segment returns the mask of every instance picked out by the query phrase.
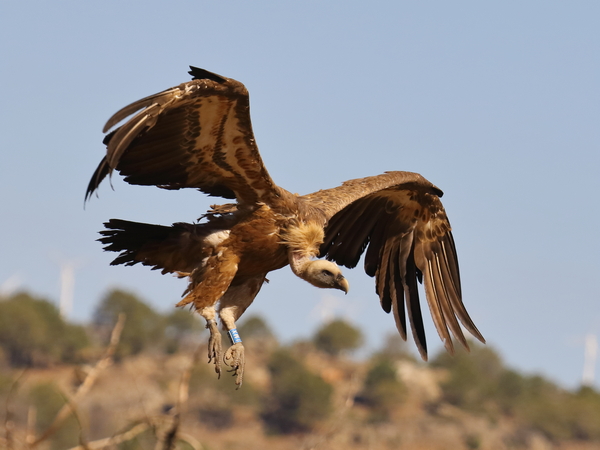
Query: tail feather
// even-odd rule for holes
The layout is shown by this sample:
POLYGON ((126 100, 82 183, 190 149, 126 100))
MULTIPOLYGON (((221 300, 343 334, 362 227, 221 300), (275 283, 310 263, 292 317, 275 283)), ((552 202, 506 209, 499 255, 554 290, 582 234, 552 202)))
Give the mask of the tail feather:
POLYGON ((119 256, 112 261, 110 265, 117 265, 122 264, 130 266, 139 263, 149 266, 154 270, 161 269, 162 273, 185 272, 191 272, 202 258, 203 240, 207 233, 203 226, 184 223, 176 223, 171 226, 156 225, 134 222, 118 219, 112 219, 104 224, 106 229, 99 232, 102 236, 98 241, 105 245, 103 250, 116 252, 120 252, 119 256))

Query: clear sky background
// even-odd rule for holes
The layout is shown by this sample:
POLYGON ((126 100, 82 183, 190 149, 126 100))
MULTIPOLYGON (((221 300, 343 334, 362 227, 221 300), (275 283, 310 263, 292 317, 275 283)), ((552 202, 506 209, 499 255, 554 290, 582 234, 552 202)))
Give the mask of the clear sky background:
MULTIPOLYGON (((302 194, 338 185, 343 181, 393 170, 417 171, 445 191, 443 201, 454 229, 461 267, 464 300, 480 330, 511 366, 529 373, 540 372, 569 388, 581 382, 584 335, 600 332, 600 255, 598 191, 600 187, 600 4, 596 1, 429 1, 197 1, 3 1, 0 7, 0 208, 0 287, 5 294, 19 288, 58 301, 60 264, 76 264, 72 320, 86 321, 110 286, 132 290, 162 312, 176 304, 186 283, 143 267, 109 267, 114 254, 103 253, 96 234, 106 219, 117 218, 164 224, 197 219, 213 201, 196 192, 170 191, 126 185, 115 175, 113 192, 107 182, 83 209, 86 184, 104 153, 101 128, 113 112, 133 101, 188 80, 187 69, 190 64, 242 81, 250 91, 253 126, 263 159, 274 180, 288 190, 302 194)), ((370 349, 380 346, 385 335, 394 331, 393 319, 380 309, 373 282, 360 268, 346 272, 352 288, 349 294, 319 290, 298 279, 286 268, 274 273, 249 311, 264 315, 283 342, 308 336, 331 314, 347 318, 367 333, 370 349)), ((432 353, 441 347, 429 320, 427 331, 432 353)))

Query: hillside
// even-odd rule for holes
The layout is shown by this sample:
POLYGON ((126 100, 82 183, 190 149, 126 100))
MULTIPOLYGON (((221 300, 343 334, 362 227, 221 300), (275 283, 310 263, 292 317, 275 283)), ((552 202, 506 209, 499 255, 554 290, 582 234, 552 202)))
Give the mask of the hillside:
MULTIPOLYGON (((441 352, 429 364, 414 360, 398 337, 392 337, 384 347, 363 362, 350 358, 352 350, 360 345, 360 331, 340 320, 325 325, 312 339, 282 348, 261 318, 251 317, 240 327, 246 348, 247 365, 243 387, 236 391, 233 379, 226 373, 218 380, 212 365, 206 364, 206 344, 196 339, 200 332, 195 325, 185 325, 188 316, 162 318, 120 292, 107 299, 120 298, 128 307, 129 318, 112 328, 119 308, 106 307, 113 304, 105 300, 98 317, 112 324, 103 331, 98 318, 96 325, 85 328, 89 340, 76 346, 68 336, 82 336, 82 330, 53 321, 70 351, 59 351, 48 345, 53 328, 37 322, 37 330, 13 309, 11 323, 21 324, 16 328, 0 322, 0 405, 0 446, 17 450, 31 448, 47 449, 88 448, 150 449, 167 448, 217 450, 237 449, 260 450, 316 449, 485 450, 523 449, 542 450, 600 450, 600 393, 586 387, 574 392, 567 391, 538 376, 525 376, 505 367, 493 348, 472 344, 471 353, 459 352, 453 357, 441 352), (20 346, 6 333, 17 329, 20 346), (44 328, 49 335, 29 335, 44 328), (143 323, 155 332, 145 334, 143 323), (107 342, 112 329, 112 345, 107 342)), ((27 314, 39 306, 51 318, 47 305, 22 297, 0 302, 1 309, 30 302, 27 314)))
MULTIPOLYGON (((274 432, 263 419, 264 406, 272 381, 266 362, 263 345, 248 345, 249 361, 246 382, 238 392, 229 376, 218 381, 210 366, 201 361, 196 364, 191 376, 189 401, 179 431, 188 444, 181 442, 179 448, 195 448, 215 450, 242 448, 250 450, 325 449, 488 449, 550 449, 579 450, 600 448, 600 443, 591 441, 552 441, 541 432, 523 426, 509 417, 468 412, 444 401, 440 384, 449 374, 409 360, 401 360, 396 363, 397 374, 403 387, 400 397, 390 405, 385 418, 378 414, 377 408, 360 401, 368 364, 354 362, 341 358, 332 361, 321 353, 313 350, 303 355, 308 368, 334 387, 331 413, 307 431, 284 434, 274 432)), ((118 434, 140 423, 150 423, 154 430, 148 429, 120 448, 152 448, 156 441, 155 434, 165 433, 171 425, 183 374, 192 361, 189 354, 171 355, 137 355, 112 365, 101 372, 89 393, 77 403, 78 422, 70 418, 53 438, 43 443, 39 448, 68 448, 77 444, 80 428, 85 431, 85 441, 90 442, 118 434)), ((14 448, 22 448, 27 421, 33 429, 31 416, 37 405, 37 428, 42 431, 63 401, 58 392, 71 393, 83 378, 85 369, 78 366, 62 366, 53 368, 28 370, 21 377, 14 405, 14 448)), ((0 419, 5 424, 6 410, 0 419)))

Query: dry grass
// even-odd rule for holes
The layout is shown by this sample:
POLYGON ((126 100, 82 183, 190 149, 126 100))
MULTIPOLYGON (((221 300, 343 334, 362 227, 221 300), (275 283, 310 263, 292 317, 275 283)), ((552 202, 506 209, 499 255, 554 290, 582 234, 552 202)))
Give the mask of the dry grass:
MULTIPOLYGON (((241 391, 236 391, 233 380, 227 377, 217 381, 211 367, 198 359, 205 351, 204 344, 194 352, 171 355, 142 355, 125 359, 114 365, 113 357, 124 322, 122 317, 113 330, 111 342, 98 362, 85 370, 69 367, 30 371, 18 375, 6 398, 3 436, 0 440, 0 447, 12 450, 48 449, 56 447, 53 438, 65 428, 67 419, 75 417, 78 445, 71 446, 70 450, 116 448, 128 440, 132 448, 215 450, 243 449, 248 450, 355 450, 387 449, 408 450, 504 450, 519 449, 542 450, 591 450, 600 448, 597 444, 580 442, 552 443, 539 434, 526 432, 506 418, 491 418, 466 412, 442 402, 435 394, 440 374, 415 363, 403 362, 404 383, 408 393, 385 421, 375 418, 371 409, 353 401, 363 385, 366 371, 365 365, 342 359, 334 362, 318 353, 307 353, 304 360, 311 370, 335 386, 334 410, 331 416, 317 425, 311 433, 291 435, 269 435, 261 419, 259 397, 269 388, 269 376, 262 357, 255 358, 248 372, 258 374, 253 384, 251 374, 241 391), (66 400, 46 428, 36 433, 36 410, 27 406, 27 393, 34 385, 52 380, 66 400), (248 395, 254 390, 257 398, 248 395)), ((248 347, 252 355, 252 343, 248 347)))

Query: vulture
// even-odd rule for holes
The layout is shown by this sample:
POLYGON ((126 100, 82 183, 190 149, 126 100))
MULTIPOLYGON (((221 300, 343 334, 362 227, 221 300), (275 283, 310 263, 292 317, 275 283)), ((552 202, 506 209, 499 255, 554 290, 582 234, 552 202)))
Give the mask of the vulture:
POLYGON ((195 223, 176 223, 166 226, 112 219, 105 223, 100 240, 105 250, 119 253, 112 265, 134 265, 139 263, 190 280, 178 306, 191 305, 205 320, 209 330, 208 357, 220 377, 222 360, 231 369, 238 387, 242 384, 245 364, 244 348, 235 323, 253 301, 270 272, 289 265, 294 274, 318 288, 338 289, 347 293, 350 287, 339 266, 354 268, 364 253, 364 269, 367 275, 375 278, 375 289, 384 312, 393 314, 398 333, 406 341, 409 321, 414 340, 422 358, 427 360, 427 348, 417 283, 422 283, 433 322, 448 352, 454 353, 453 337, 468 349, 462 326, 481 342, 485 342, 463 305, 457 255, 450 225, 440 199, 443 191, 417 173, 398 171, 347 181, 340 186, 304 195, 294 194, 277 185, 263 164, 251 127, 248 92, 243 84, 233 79, 191 66, 192 80, 134 102, 114 114, 104 126, 106 153, 92 177, 86 192, 86 202, 103 180, 116 169, 129 184, 156 186, 163 189, 194 188, 208 195, 231 199, 230 203, 214 205, 195 223), (228 333, 232 345, 223 353, 217 318, 228 333))

